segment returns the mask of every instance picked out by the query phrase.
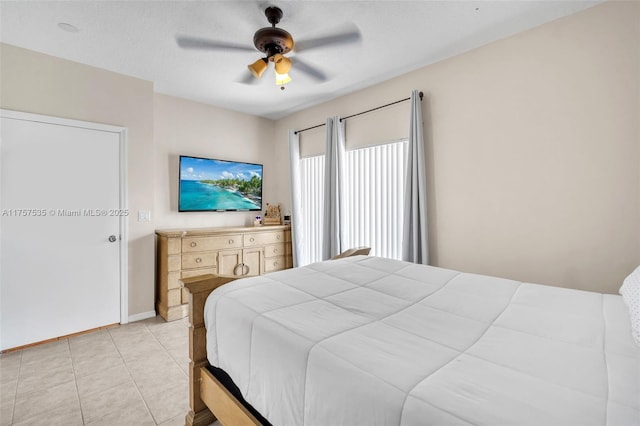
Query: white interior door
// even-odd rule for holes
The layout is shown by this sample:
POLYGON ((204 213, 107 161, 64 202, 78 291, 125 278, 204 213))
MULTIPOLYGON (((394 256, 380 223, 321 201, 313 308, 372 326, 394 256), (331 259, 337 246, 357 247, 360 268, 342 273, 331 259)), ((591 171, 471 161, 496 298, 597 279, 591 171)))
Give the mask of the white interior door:
POLYGON ((0 258, 1 348, 7 349, 120 322, 121 316, 121 218, 128 212, 121 210, 120 162, 121 133, 83 127, 83 123, 60 120, 58 124, 2 116, 1 121, 1 245, 0 258))

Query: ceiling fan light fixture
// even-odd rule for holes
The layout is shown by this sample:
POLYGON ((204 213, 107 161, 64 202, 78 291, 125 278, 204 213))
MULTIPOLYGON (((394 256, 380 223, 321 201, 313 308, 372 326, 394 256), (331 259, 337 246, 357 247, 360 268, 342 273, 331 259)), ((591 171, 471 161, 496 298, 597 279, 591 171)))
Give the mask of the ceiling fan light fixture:
POLYGON ((287 74, 289 73, 278 73, 277 70, 275 74, 276 76, 276 85, 282 86, 283 85, 291 81, 291 77, 287 74))
MULTIPOLYGON (((276 26, 284 16, 281 9, 275 6, 270 6, 265 9, 265 15, 271 26, 258 29, 254 34, 253 40, 255 49, 262 53, 262 58, 249 65, 248 68, 254 78, 259 79, 269 66, 268 62, 273 62, 276 73, 276 83, 284 89, 282 85, 292 81, 288 74, 292 66, 292 60, 284 56, 293 50, 295 43, 291 34, 285 30, 276 26)), ((359 30, 356 28, 338 33, 313 39, 302 40, 296 51, 295 65, 301 73, 306 74, 318 81, 323 82, 328 80, 327 76, 321 71, 299 59, 300 47, 304 51, 314 48, 358 42, 361 38, 359 30)), ((186 49, 253 51, 251 47, 233 42, 212 40, 176 35, 176 41, 179 47, 186 49)), ((246 73, 239 82, 246 84, 251 84, 251 79, 246 73)), ((72 30, 67 24, 59 23, 61 29, 72 30)))
POLYGON ((260 78, 261 76, 267 68, 268 61, 267 58, 261 58, 256 61, 252 64, 248 65, 248 68, 252 74, 255 78, 260 78))
POLYGON ((273 63, 274 61, 275 69, 276 73, 281 74, 287 74, 291 68, 292 64, 291 59, 287 58, 281 54, 277 54, 272 57, 273 63))

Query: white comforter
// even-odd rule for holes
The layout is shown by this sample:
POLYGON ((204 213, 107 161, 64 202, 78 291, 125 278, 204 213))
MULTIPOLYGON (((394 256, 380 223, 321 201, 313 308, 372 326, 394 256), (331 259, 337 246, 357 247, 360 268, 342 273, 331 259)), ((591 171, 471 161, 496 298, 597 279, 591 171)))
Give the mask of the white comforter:
POLYGON ((236 281, 218 289, 207 299, 206 314, 208 361, 229 373, 247 400, 274 425, 365 426, 384 425, 640 425, 640 349, 632 340, 627 310, 620 297, 518 282, 380 258, 358 256, 236 281))

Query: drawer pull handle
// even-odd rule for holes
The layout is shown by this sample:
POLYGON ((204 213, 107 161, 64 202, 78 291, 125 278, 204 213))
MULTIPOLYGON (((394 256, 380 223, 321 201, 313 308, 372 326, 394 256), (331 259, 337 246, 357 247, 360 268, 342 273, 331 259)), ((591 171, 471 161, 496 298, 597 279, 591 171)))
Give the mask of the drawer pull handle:
POLYGON ((195 259, 196 264, 197 263, 201 263, 202 261, 203 260, 199 257, 195 259))
POLYGON ((279 252, 278 248, 274 248, 274 253, 278 253, 279 252))
POLYGON ((250 240, 250 242, 254 242, 255 241, 253 237, 251 237, 250 240))
POLYGON ((249 266, 243 263, 239 264, 238 264, 234 267, 233 272, 234 275, 239 275, 238 272, 238 268, 242 267, 240 275, 246 275, 248 274, 250 270, 249 266), (246 267, 246 272, 245 270, 246 267))
POLYGON ((197 243, 195 242, 191 242, 190 246, 192 247, 196 247, 197 245, 197 243))
POLYGON ((233 239, 229 239, 228 244, 233 244, 234 242, 234 240, 233 239))
POLYGON ((277 239, 279 240, 281 237, 280 235, 277 235, 276 238, 277 239))

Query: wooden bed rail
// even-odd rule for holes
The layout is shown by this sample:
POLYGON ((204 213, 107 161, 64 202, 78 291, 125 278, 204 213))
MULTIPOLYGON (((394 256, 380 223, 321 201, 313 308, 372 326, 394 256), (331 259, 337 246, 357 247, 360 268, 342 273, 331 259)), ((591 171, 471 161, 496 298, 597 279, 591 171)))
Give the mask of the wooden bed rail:
POLYGON ((189 403, 190 409, 185 418, 185 426, 206 426, 217 420, 205 402, 205 400, 216 401, 213 407, 223 425, 257 425, 261 424, 206 370, 209 365, 206 355, 206 331, 204 325, 204 305, 209 294, 215 289, 238 278, 210 274, 181 279, 189 294, 189 359, 189 403), (207 386, 202 386, 203 380, 203 375, 207 375, 207 386))

